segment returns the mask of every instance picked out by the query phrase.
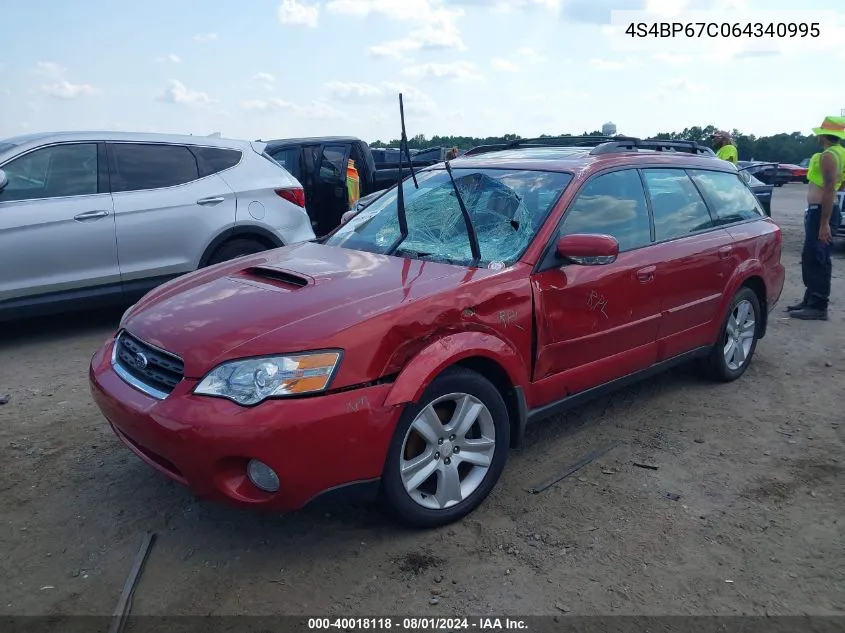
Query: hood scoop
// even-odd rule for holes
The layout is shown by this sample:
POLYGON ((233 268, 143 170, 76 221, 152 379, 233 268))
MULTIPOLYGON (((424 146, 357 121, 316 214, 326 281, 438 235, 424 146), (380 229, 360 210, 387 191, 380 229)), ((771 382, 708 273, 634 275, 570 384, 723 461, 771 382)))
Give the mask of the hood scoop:
POLYGON ((280 285, 292 288, 301 288, 309 285, 309 280, 302 276, 286 271, 271 267, 261 266, 253 266, 243 270, 241 274, 244 278, 255 280, 261 280, 276 283, 273 285, 280 285))

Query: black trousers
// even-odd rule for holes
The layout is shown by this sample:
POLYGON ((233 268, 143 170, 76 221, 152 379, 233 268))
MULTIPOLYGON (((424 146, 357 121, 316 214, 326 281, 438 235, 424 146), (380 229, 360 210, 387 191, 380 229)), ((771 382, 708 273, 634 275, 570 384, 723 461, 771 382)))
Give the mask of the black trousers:
MULTIPOLYGON (((832 243, 826 244, 820 242, 818 238, 821 221, 821 204, 809 205, 805 212, 804 223, 805 236, 801 259, 802 269, 802 278, 805 286, 804 303, 807 307, 823 310, 827 310, 830 296, 832 272, 832 243)), ((834 236, 841 222, 841 211, 835 204, 831 218, 830 225, 834 236)))

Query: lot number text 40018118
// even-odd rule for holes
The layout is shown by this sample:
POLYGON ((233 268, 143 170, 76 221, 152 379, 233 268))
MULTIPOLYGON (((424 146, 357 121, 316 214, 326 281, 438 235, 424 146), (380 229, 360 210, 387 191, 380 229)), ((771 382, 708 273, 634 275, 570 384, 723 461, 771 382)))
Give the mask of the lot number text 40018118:
POLYGON ((487 632, 510 631, 527 631, 528 627, 524 620, 515 618, 480 617, 476 618, 454 617, 397 617, 386 616, 382 617, 324 618, 308 618, 308 630, 327 630, 338 629, 346 631, 384 630, 411 631, 447 631, 474 630, 487 632))

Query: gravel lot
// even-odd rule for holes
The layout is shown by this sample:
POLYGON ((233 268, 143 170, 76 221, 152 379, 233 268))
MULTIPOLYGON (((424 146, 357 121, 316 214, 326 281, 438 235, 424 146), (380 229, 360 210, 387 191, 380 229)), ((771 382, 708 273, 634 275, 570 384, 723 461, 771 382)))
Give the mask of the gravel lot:
POLYGON ((461 523, 428 533, 401 530, 368 506, 274 517, 201 503, 142 463, 116 440, 93 404, 86 384, 89 357, 116 324, 121 311, 3 325, 0 341, 0 395, 10 398, 0 409, 0 552, 0 615, 111 614, 146 530, 159 534, 134 597, 133 614, 378 614, 386 611, 422 614, 845 614, 845 502, 842 399, 845 394, 845 259, 840 248, 834 264, 834 295, 830 322, 801 322, 784 319, 783 307, 801 295, 799 261, 804 185, 791 185, 775 191, 773 214, 784 230, 787 286, 749 371, 736 383, 715 386, 682 371, 653 380, 530 430, 525 448, 513 453, 496 491, 478 511, 461 523), (526 491, 596 449, 618 440, 623 443, 582 470, 538 495, 526 491), (658 470, 637 468, 633 462, 654 464, 658 470))

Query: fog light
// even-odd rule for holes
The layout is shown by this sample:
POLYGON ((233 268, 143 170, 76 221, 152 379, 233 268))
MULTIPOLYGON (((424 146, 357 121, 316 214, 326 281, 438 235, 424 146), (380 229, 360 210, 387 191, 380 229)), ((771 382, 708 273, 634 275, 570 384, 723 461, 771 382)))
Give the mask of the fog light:
POLYGON ((259 460, 251 459, 247 465, 247 473, 250 480, 255 486, 264 491, 269 492, 277 492, 280 486, 279 478, 273 469, 259 460))

